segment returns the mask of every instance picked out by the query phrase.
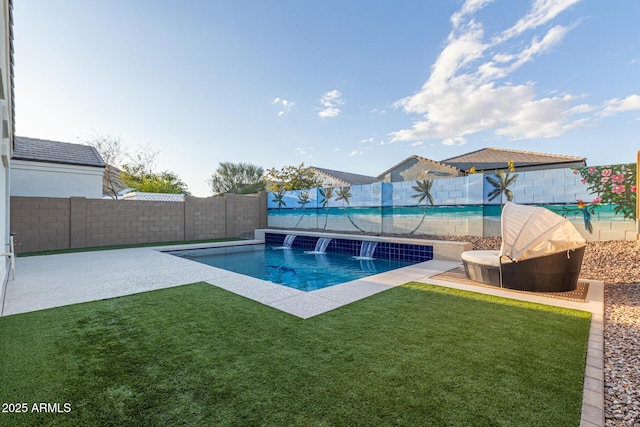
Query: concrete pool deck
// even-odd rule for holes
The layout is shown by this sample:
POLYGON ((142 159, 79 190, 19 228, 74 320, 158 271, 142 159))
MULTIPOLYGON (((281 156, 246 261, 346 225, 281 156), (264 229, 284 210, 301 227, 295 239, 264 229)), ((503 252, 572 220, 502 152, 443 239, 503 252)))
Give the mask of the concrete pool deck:
MULTIPOLYGON (((577 302, 434 279, 433 276, 460 266, 462 262, 439 260, 433 260, 311 292, 305 292, 270 283, 167 254, 160 251, 202 248, 203 244, 194 245, 164 246, 16 258, 16 278, 8 282, 0 315, 5 316, 173 287, 202 281, 298 317, 306 319, 332 310, 410 281, 415 281, 532 302, 586 311, 592 313, 586 365, 581 426, 604 426, 603 296, 604 287, 602 282, 590 281, 589 291, 585 302, 577 302)), ((211 247, 260 244, 260 239, 205 245, 211 247)))

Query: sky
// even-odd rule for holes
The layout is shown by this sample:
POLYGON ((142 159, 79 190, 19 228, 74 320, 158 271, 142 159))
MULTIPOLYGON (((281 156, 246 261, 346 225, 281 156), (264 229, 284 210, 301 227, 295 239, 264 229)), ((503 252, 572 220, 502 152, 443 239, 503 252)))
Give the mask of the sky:
POLYGON ((635 162, 640 145, 640 2, 636 0, 518 0, 327 0, 323 1, 275 0, 22 0, 14 2, 15 90, 16 135, 80 144, 99 136, 117 137, 132 155, 141 150, 154 150, 157 170, 175 172, 195 196, 211 196, 208 180, 221 162, 248 163, 267 169, 303 164, 375 177, 413 154, 438 161, 488 147, 585 157, 589 166, 635 162))

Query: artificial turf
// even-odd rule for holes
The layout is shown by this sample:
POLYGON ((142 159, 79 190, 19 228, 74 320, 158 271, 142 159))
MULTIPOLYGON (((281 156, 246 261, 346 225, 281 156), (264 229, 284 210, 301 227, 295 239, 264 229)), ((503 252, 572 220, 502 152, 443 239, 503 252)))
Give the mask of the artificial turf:
POLYGON ((590 314, 415 283, 406 284, 307 320, 303 320, 204 283, 197 284, 0 318, 0 394, 2 402, 27 403, 28 413, 0 413, 0 425, 155 426, 579 426, 583 384, 590 314), (33 403, 59 403, 58 412, 33 412, 33 403))

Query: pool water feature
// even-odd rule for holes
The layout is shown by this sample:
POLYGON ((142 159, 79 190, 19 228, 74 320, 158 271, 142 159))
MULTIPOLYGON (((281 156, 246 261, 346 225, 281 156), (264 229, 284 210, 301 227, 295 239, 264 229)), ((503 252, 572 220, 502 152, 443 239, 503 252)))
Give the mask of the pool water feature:
POLYGON ((170 254, 212 266, 307 292, 331 286, 410 265, 416 262, 385 259, 374 259, 358 260, 352 254, 330 252, 320 253, 306 253, 303 249, 294 247, 282 250, 281 246, 269 244, 220 248, 190 250, 167 252, 170 254))
POLYGON ((326 249, 331 241, 333 239, 329 238, 319 238, 313 251, 307 251, 304 253, 313 254, 322 254, 326 253, 326 249))
POLYGON ((278 249, 289 249, 291 248, 296 237, 295 235, 286 235, 283 242, 283 245, 277 248, 278 249))
POLYGON ((374 241, 363 241, 361 245, 360 254, 358 258, 359 259, 373 259, 373 255, 378 242, 374 241))

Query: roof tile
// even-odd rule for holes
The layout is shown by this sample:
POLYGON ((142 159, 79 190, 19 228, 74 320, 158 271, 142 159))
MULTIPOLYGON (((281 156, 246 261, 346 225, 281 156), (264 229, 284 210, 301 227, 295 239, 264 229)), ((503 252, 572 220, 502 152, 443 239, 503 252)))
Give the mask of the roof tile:
POLYGON ((32 138, 15 136, 14 141, 13 159, 20 160, 87 166, 100 167, 105 167, 105 163, 99 153, 94 147, 87 145, 69 143, 32 138))

